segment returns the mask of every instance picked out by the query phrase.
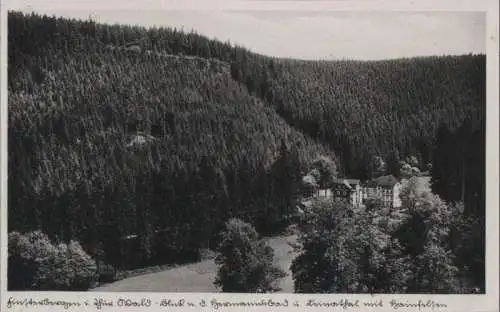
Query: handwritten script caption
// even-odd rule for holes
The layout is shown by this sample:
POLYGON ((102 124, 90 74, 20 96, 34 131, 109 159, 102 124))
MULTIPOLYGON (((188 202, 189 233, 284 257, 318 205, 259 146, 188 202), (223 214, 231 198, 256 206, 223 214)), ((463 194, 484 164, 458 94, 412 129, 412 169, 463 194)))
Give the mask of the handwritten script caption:
POLYGON ((213 311, 221 311, 236 308, 242 308, 246 310, 250 308, 264 308, 268 309, 293 308, 320 309, 324 308, 338 310, 383 310, 406 311, 410 310, 447 311, 448 305, 431 300, 419 300, 413 301, 393 299, 385 301, 381 299, 369 300, 360 300, 344 299, 328 301, 315 299, 278 299, 266 298, 251 300, 223 300, 215 298, 203 298, 196 301, 191 299, 172 299, 166 298, 158 300, 145 297, 140 299, 134 298, 121 297, 114 299, 108 299, 97 297, 90 299, 72 300, 45 298, 31 298, 27 297, 21 298, 9 297, 7 301, 7 308, 11 311, 26 311, 32 309, 47 307, 71 311, 101 311, 118 309, 122 312, 128 308, 136 310, 140 308, 141 310, 149 308, 171 310, 191 308, 213 311))

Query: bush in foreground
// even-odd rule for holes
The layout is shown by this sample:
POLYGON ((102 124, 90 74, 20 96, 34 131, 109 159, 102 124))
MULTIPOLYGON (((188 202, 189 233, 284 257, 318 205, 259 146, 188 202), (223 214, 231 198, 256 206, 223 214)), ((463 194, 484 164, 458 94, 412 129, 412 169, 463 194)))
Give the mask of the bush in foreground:
POLYGON ((302 224, 298 240, 301 246, 301 253, 293 260, 291 268, 294 280, 295 293, 390 293, 402 291, 408 275, 408 268, 401 255, 401 250, 398 243, 392 239, 386 226, 377 220, 377 213, 356 213, 350 205, 326 200, 318 200, 307 214, 302 224))
POLYGON ((273 265, 273 251, 271 247, 266 245, 264 241, 260 240, 256 231, 251 225, 238 219, 231 219, 226 224, 226 228, 222 235, 222 240, 218 248, 219 255, 214 259, 219 266, 218 274, 214 284, 222 289, 223 292, 258 293, 278 291, 278 280, 285 277, 286 273, 279 268, 273 265))
POLYGON ((56 245, 51 242, 47 235, 39 231, 22 234, 18 232, 10 232, 8 240, 8 276, 9 290, 72 290, 83 291, 89 289, 95 284, 98 275, 95 261, 84 251, 78 242, 72 241, 68 244, 61 243, 56 245))
POLYGON ((437 195, 432 193, 428 185, 419 184, 416 178, 411 178, 401 192, 401 197, 403 208, 408 214, 394 234, 403 247, 412 267, 412 274, 408 284, 408 293, 460 293, 458 275, 459 271, 456 265, 456 259, 450 247, 450 229, 453 225, 453 211, 451 206, 447 204, 437 195))

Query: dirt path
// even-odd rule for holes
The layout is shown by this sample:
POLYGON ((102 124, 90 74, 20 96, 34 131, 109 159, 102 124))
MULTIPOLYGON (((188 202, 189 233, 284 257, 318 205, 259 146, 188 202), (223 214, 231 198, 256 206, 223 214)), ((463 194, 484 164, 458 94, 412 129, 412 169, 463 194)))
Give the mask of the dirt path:
MULTIPOLYGON (((212 259, 181 266, 163 271, 129 278, 93 289, 90 291, 107 292, 218 292, 213 283, 216 275, 217 267, 212 259)), ((276 263, 289 275, 281 281, 281 292, 288 293, 293 293, 293 280, 289 269, 292 261, 296 254, 288 243, 296 241, 296 236, 281 236, 271 238, 267 241, 274 250, 276 263)))

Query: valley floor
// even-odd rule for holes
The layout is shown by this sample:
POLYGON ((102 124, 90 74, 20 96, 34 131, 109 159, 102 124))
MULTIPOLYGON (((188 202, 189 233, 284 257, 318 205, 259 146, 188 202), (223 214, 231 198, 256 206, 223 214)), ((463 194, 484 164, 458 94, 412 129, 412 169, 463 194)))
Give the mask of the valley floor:
MULTIPOLYGON (((218 289, 213 285, 217 272, 217 267, 213 259, 210 259, 163 270, 159 272, 149 273, 123 279, 107 285, 102 285, 91 290, 99 292, 206 292, 218 292, 218 289)), ((267 239, 268 244, 273 248, 275 255, 275 262, 289 275, 280 282, 281 290, 278 292, 287 293, 294 293, 292 274, 290 268, 293 259, 297 256, 297 252, 293 250, 292 245, 296 244, 297 240, 297 235, 286 235, 272 237, 267 239)), ((429 189, 429 177, 421 177, 417 179, 418 183, 417 190, 422 191, 429 189)), ((399 214, 395 213, 393 216, 395 221, 400 221, 399 214)), ((405 180, 402 184, 406 184, 405 180)))
MULTIPOLYGON (((213 284, 217 271, 217 267, 213 260, 205 260, 196 263, 188 264, 159 272, 132 277, 92 289, 91 291, 102 292, 218 292, 218 290, 213 284)), ((281 236, 273 237, 268 239, 268 244, 274 249, 276 263, 289 275, 282 280, 280 285, 282 293, 293 293, 293 281, 290 269, 291 262, 295 258, 297 254, 293 249, 290 244, 295 244, 297 238, 294 234, 290 236, 281 236)))

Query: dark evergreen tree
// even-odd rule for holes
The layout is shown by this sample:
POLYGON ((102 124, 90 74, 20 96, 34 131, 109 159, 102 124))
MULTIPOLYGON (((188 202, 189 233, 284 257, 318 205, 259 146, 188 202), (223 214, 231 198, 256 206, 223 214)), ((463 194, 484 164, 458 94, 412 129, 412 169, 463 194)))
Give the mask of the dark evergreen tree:
POLYGON ((431 180, 433 192, 440 195, 445 200, 450 200, 453 198, 448 179, 452 165, 452 161, 450 156, 455 154, 455 147, 453 144, 450 131, 445 123, 443 121, 437 130, 435 146, 432 161, 432 173, 431 180))

